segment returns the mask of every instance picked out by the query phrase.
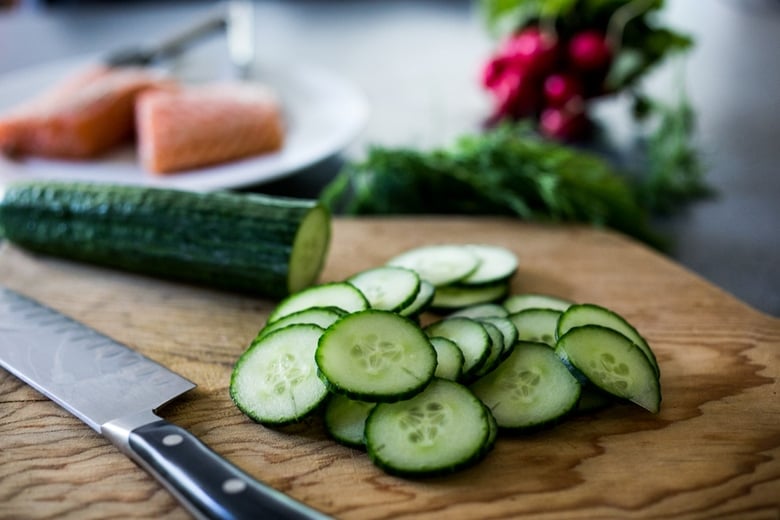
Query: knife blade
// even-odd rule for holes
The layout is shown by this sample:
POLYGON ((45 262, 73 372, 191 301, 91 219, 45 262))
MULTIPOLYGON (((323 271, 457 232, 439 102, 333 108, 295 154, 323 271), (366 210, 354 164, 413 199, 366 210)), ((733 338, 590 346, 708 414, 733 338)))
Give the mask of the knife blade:
POLYGON ((195 387, 192 382, 127 347, 57 311, 9 289, 0 287, 0 366, 54 401, 111 442, 164 485, 196 518, 264 518, 323 519, 327 516, 256 480, 221 457, 185 429, 168 422, 154 413, 161 406, 195 387))

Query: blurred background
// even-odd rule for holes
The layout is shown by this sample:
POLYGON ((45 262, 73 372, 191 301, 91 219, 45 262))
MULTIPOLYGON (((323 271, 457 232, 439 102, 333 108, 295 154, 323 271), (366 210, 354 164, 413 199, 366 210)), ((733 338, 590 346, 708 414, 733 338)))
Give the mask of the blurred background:
MULTIPOLYGON (((661 14, 664 23, 693 37, 695 44, 683 62, 660 67, 648 80, 648 90, 658 97, 676 96, 682 84, 697 115, 697 142, 706 170, 706 179, 717 195, 691 204, 682 211, 657 220, 656 225, 675 240, 669 254, 684 266, 763 312, 780 317, 780 145, 780 0, 669 0, 661 14)), ((371 113, 364 128, 340 153, 277 180, 250 189, 275 194, 316 197, 347 161, 362 157, 368 145, 431 147, 444 145, 465 132, 478 131, 491 110, 491 100, 479 83, 480 70, 499 42, 486 28, 477 3, 466 0, 321 1, 311 0, 254 1, 254 59, 258 62, 317 64, 355 84, 365 96, 371 113)), ((3 97, 2 84, 33 68, 107 53, 130 46, 154 43, 213 9, 216 2, 179 1, 87 2, 72 0, 0 0, 0 110, 18 101, 3 97)), ((208 38, 178 60, 203 75, 217 77, 231 73, 226 39, 208 38)), ((611 100, 596 109, 603 123, 619 138, 627 132, 620 100, 611 100)))

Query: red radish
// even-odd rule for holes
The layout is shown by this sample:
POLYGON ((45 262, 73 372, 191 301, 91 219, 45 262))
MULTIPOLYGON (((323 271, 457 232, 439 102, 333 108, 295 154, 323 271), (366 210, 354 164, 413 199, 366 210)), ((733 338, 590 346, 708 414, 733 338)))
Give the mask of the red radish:
POLYGON ((539 97, 538 91, 531 78, 515 70, 511 73, 505 74, 502 80, 493 90, 496 100, 495 118, 500 119, 504 117, 520 118, 529 116, 534 113, 538 105, 539 97))
POLYGON ((511 37, 505 44, 501 53, 511 58, 526 74, 535 75, 542 75, 550 71, 555 64, 558 46, 556 37, 541 31, 538 27, 530 26, 511 37))
POLYGON ((565 73, 555 73, 548 76, 545 80, 543 86, 544 95, 548 105, 552 107, 560 107, 565 105, 571 100, 577 97, 583 97, 583 92, 581 83, 575 76, 565 73))
POLYGON ((590 126, 590 122, 585 112, 584 108, 576 109, 569 109, 561 107, 551 107, 542 111, 539 122, 539 129, 542 134, 546 136, 557 140, 568 141, 575 140, 584 137, 590 126))
POLYGON ((603 34, 598 31, 592 30, 588 30, 575 34, 570 40, 568 46, 568 57, 572 65, 579 70, 586 71, 602 70, 608 67, 612 59, 612 51, 603 34))
POLYGON ((504 55, 496 55, 489 60, 482 69, 481 82, 484 87, 488 89, 493 89, 497 87, 511 64, 509 58, 504 55))

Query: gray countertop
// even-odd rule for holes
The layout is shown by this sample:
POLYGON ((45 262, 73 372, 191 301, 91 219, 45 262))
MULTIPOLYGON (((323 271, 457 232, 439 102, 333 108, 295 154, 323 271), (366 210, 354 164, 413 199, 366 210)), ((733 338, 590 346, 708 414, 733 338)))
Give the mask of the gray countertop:
MULTIPOLYGON (((775 201, 780 192, 780 3, 776 0, 711 0, 705 3, 686 0, 671 0, 664 15, 671 25, 694 36, 697 43, 684 68, 666 67, 650 80, 651 89, 663 96, 684 71, 688 93, 698 115, 700 146, 708 168, 707 179, 719 195, 691 206, 684 212, 657 224, 675 240, 672 258, 757 309, 780 317, 780 206, 775 201)), ((471 2, 463 0, 365 2, 357 0, 323 1, 310 0, 256 1, 258 60, 299 61, 323 66, 351 80, 364 91, 372 111, 365 130, 341 155, 258 189, 277 194, 313 196, 338 169, 343 158, 359 157, 367 144, 437 146, 478 127, 490 104, 475 82, 479 67, 493 46, 471 2)), ((55 7, 25 7, 0 12, 0 77, 36 65, 155 40, 208 9, 214 2, 153 2, 89 4, 67 1, 55 7)), ((186 59, 203 61, 204 66, 224 67, 225 50, 218 42, 197 48, 186 59)))

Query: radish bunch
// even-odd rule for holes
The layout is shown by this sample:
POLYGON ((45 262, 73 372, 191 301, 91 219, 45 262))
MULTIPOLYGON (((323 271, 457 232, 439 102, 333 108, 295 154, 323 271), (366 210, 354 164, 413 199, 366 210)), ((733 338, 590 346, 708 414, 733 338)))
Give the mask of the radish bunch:
POLYGON ((482 70, 482 85, 491 93, 494 100, 494 111, 490 121, 530 118, 537 120, 539 132, 548 137, 560 140, 574 140, 584 137, 591 126, 587 111, 587 100, 606 94, 604 82, 613 60, 614 53, 603 32, 593 29, 580 30, 570 35, 557 34, 543 29, 537 25, 528 25, 506 39, 482 70))

